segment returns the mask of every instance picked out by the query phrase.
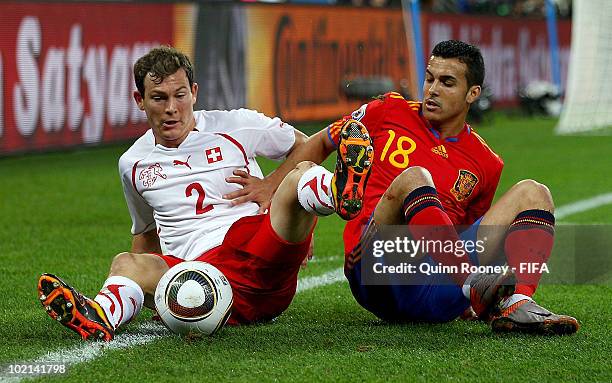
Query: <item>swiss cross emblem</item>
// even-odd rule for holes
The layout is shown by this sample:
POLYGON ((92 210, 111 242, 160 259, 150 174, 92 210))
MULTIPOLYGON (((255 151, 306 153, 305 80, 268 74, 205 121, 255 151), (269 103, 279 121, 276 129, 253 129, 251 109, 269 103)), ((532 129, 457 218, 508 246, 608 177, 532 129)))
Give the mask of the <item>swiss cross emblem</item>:
POLYGON ((215 148, 210 148, 205 150, 205 154, 208 162, 210 164, 217 162, 224 160, 223 159, 220 147, 213 147, 215 148))

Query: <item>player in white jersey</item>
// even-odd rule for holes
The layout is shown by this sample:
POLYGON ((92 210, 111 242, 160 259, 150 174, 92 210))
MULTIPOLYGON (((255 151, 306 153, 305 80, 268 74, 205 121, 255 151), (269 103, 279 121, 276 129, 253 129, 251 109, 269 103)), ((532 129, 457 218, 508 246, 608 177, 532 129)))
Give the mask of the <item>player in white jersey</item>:
POLYGON ((255 159, 256 155, 274 159, 283 158, 294 145, 296 136, 294 128, 276 118, 272 119, 251 110, 241 109, 230 111, 198 111, 194 113, 195 129, 189 133, 178 148, 168 148, 154 143, 153 131, 149 131, 137 141, 119 160, 119 169, 126 198, 133 222, 132 234, 145 232, 156 225, 162 252, 186 260, 192 260, 204 252, 221 244, 229 226, 242 217, 258 213, 258 205, 252 201, 234 206, 223 197, 241 188, 238 184, 225 182, 237 168, 262 179, 263 175, 255 159))
POLYGON ((371 143, 364 126, 354 120, 343 127, 344 139, 339 145, 337 166, 334 174, 310 162, 297 163, 291 158, 300 158, 305 136, 278 118, 270 118, 251 110, 217 111, 193 111, 198 89, 189 58, 169 46, 152 49, 135 63, 134 74, 137 90, 133 94, 139 108, 145 112, 151 129, 136 141, 119 159, 119 169, 125 196, 132 221, 132 250, 115 256, 111 265, 109 276, 95 299, 89 299, 52 274, 43 274, 38 282, 39 298, 49 315, 84 338, 112 339, 116 329, 136 316, 143 305, 154 309, 153 295, 159 279, 172 266, 186 260, 200 260, 213 264, 228 278, 233 290, 234 302, 229 324, 244 324, 269 320, 281 314, 289 305, 295 293, 299 266, 308 254, 317 215, 329 215, 335 211, 347 220, 358 214, 373 154, 371 143), (271 176, 259 181, 263 176, 254 156, 278 159, 287 158, 271 176), (269 213, 259 214, 268 204, 271 192, 278 185, 278 189, 272 198, 269 213), (239 190, 245 179, 249 181, 247 191, 239 190))

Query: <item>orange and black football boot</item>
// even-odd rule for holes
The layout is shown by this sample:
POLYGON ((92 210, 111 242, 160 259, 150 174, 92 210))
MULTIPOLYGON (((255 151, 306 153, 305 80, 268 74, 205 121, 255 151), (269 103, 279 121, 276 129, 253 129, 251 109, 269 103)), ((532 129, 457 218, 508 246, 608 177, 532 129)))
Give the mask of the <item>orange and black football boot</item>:
POLYGON ((336 213, 343 219, 348 220, 355 218, 361 212, 367 180, 369 176, 374 154, 373 151, 372 141, 366 128, 361 122, 352 119, 346 121, 340 131, 339 141, 337 151, 337 160, 334 175, 331 182, 332 196, 336 213))
POLYGON ((98 339, 108 341, 112 340, 114 336, 114 330, 101 306, 96 302, 84 296, 59 278, 51 274, 44 274, 39 278, 38 287, 38 291, 39 299, 49 316, 63 325, 79 334, 84 340, 93 339, 98 339))

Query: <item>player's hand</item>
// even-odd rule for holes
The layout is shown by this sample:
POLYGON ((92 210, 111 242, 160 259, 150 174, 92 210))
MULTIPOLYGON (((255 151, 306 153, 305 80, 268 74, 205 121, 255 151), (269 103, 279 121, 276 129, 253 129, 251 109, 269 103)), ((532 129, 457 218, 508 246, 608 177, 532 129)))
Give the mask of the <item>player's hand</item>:
POLYGON ((234 206, 248 202, 256 202, 259 206, 258 214, 263 214, 270 206, 272 196, 275 190, 273 185, 265 178, 263 179, 253 176, 242 170, 234 170, 233 175, 235 176, 226 178, 226 182, 238 184, 243 188, 223 196, 224 199, 232 200, 231 203, 234 206))
POLYGON ((313 258, 314 250, 314 236, 313 236, 310 242, 309 250, 308 251, 307 255, 304 259, 301 264, 301 268, 303 269, 307 267, 307 263, 313 258))

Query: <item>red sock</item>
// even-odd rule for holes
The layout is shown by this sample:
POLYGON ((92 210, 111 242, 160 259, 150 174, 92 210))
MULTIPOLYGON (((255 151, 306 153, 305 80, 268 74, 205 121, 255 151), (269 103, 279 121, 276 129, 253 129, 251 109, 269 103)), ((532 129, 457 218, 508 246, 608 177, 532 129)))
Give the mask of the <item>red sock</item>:
POLYGON ((542 210, 529 210, 519 213, 509 228, 505 243, 505 253, 509 265, 514 268, 517 279, 515 294, 522 294, 531 297, 534 293, 542 276, 541 265, 547 261, 550 256, 553 247, 555 218, 550 212, 542 210))
MULTIPOLYGON (((411 234, 414 240, 439 241, 442 243, 449 243, 445 241, 452 241, 455 245, 461 242, 452 222, 444 210, 436 192, 435 188, 428 186, 423 186, 416 189, 409 194, 404 201, 403 208, 405 217, 411 234)), ((458 256, 453 252, 444 252, 444 245, 441 250, 437 245, 434 250, 428 253, 434 260, 445 266, 455 266, 458 272, 449 275, 459 286, 463 285, 469 273, 461 273, 461 264, 471 264, 468 255, 458 256)))

